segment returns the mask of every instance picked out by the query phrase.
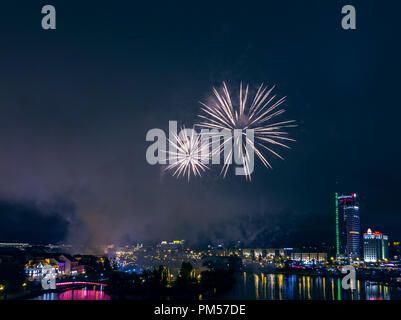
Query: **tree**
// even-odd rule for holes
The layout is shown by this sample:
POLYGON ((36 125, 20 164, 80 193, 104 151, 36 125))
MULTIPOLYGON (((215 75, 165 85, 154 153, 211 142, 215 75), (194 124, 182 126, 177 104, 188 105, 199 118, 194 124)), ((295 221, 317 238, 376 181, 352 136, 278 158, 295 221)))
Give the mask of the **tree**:
POLYGON ((191 277, 191 273, 193 269, 191 263, 183 262, 182 263, 179 273, 179 278, 186 281, 190 279, 191 277))
POLYGON ((17 291, 21 289, 22 285, 25 280, 25 269, 23 261, 15 260, 5 260, 0 263, 0 284, 5 285, 5 292, 7 293, 17 291))

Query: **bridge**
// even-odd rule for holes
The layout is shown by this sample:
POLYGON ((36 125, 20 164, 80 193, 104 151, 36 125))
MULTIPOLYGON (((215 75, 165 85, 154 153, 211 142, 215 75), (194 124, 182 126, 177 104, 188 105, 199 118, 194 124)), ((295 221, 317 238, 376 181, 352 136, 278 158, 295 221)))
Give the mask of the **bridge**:
POLYGON ((56 287, 61 288, 64 286, 75 286, 88 285, 103 286, 107 286, 107 284, 103 283, 95 282, 77 281, 73 281, 75 282, 62 282, 56 283, 56 287))

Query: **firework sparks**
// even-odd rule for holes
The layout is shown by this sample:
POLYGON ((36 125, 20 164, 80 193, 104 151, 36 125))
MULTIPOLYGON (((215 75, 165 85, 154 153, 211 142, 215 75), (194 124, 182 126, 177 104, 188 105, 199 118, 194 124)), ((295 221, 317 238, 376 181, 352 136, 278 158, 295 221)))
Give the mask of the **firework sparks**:
MULTIPOLYGON (((200 101, 202 113, 197 116, 203 120, 197 126, 209 129, 228 130, 233 131, 240 128, 243 137, 232 135, 231 139, 224 142, 223 147, 225 143, 232 143, 238 147, 233 150, 238 150, 239 156, 242 160, 246 178, 251 179, 249 150, 245 147, 247 142, 251 149, 266 167, 272 168, 270 163, 262 152, 264 149, 283 160, 283 158, 278 153, 271 149, 272 145, 290 149, 286 142, 295 140, 288 137, 288 133, 282 129, 296 126, 294 120, 275 122, 274 119, 286 111, 280 107, 285 100, 285 97, 278 98, 272 93, 274 86, 269 88, 261 84, 252 100, 249 97, 249 86, 243 87, 241 82, 239 89, 239 99, 237 103, 233 102, 225 81, 223 83, 222 93, 213 87, 214 98, 214 102, 209 105, 200 101), (245 130, 252 129, 254 132, 254 139, 249 139, 245 130)), ((230 150, 229 157, 225 161, 221 172, 226 176, 232 154, 230 150)), ((219 148, 220 153, 224 148, 219 148)))
MULTIPOLYGON (((166 155, 172 155, 177 158, 173 162, 164 169, 174 172, 171 174, 177 178, 187 176, 189 182, 191 175, 197 176, 201 176, 201 173, 207 170, 208 166, 202 162, 209 161, 210 157, 209 149, 210 143, 206 144, 201 144, 201 136, 197 134, 195 130, 192 129, 190 134, 178 135, 176 133, 172 133, 174 140, 168 139, 169 143, 177 150, 166 152, 166 155)), ((185 131, 184 127, 181 132, 185 131)))

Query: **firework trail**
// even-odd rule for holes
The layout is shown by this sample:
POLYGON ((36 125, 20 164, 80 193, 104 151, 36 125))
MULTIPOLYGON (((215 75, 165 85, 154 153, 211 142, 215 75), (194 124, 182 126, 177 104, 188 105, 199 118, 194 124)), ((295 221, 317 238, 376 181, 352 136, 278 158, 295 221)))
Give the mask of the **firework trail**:
MULTIPOLYGON (((236 129, 242 130, 242 139, 233 135, 231 139, 225 141, 217 152, 222 152, 225 143, 234 143, 234 150, 238 150, 239 156, 242 160, 246 178, 251 180, 251 173, 249 169, 250 163, 250 156, 245 144, 248 143, 253 151, 266 167, 273 168, 262 152, 264 149, 281 159, 283 159, 278 153, 271 149, 272 145, 287 148, 286 142, 295 140, 288 137, 288 133, 282 129, 296 126, 295 121, 291 120, 278 122, 274 122, 274 119, 286 111, 280 107, 285 100, 285 97, 278 98, 272 93, 274 86, 269 88, 261 84, 252 100, 249 96, 249 84, 244 89, 241 82, 239 89, 239 101, 234 103, 232 98, 225 82, 223 82, 222 93, 213 87, 214 101, 209 105, 200 101, 202 113, 197 116, 203 120, 197 126, 208 129, 229 130, 232 132, 236 129), (253 128, 254 134, 254 141, 248 138, 245 130, 253 128)), ((221 172, 225 177, 231 162, 232 150, 225 161, 221 172)))
MULTIPOLYGON (((187 176, 189 182, 191 175, 197 176, 201 176, 201 173, 207 170, 208 166, 201 161, 209 161, 210 157, 209 146, 210 148, 211 143, 201 144, 201 136, 197 134, 193 128, 190 134, 179 135, 173 132, 173 140, 168 139, 169 144, 175 147, 176 151, 164 152, 168 155, 173 155, 176 159, 164 169, 166 170, 173 171, 172 175, 178 177, 176 178, 187 176)), ((185 127, 180 132, 185 132, 185 127)), ((168 157, 166 155, 166 162, 168 157)))

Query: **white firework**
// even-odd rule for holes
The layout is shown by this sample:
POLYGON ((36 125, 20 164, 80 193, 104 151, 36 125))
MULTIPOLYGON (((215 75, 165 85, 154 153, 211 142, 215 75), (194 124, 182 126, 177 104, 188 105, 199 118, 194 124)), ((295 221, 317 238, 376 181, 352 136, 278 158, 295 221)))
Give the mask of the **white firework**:
MULTIPOLYGON (((189 182, 191 175, 197 176, 201 176, 203 172, 209 168, 204 162, 208 163, 210 156, 209 149, 210 143, 202 145, 201 142, 201 136, 197 134, 195 130, 192 129, 190 134, 179 135, 175 133, 172 133, 174 140, 168 139, 169 143, 177 150, 166 152, 166 154, 171 155, 175 158, 172 163, 165 167, 165 170, 173 171, 172 176, 181 177, 187 176, 189 182)), ((184 129, 181 132, 185 131, 185 127, 184 129)))
MULTIPOLYGON (((266 167, 273 168, 265 156, 262 151, 265 150, 282 159, 284 158, 270 147, 277 146, 290 149, 286 142, 295 140, 288 137, 288 133, 282 129, 296 126, 295 121, 291 120, 275 122, 274 120, 286 111, 281 107, 286 97, 278 98, 272 93, 274 86, 269 88, 261 84, 252 100, 248 97, 249 85, 244 89, 241 82, 239 89, 239 100, 235 103, 232 98, 225 82, 223 82, 222 93, 213 87, 214 99, 213 104, 206 104, 200 101, 202 113, 198 115, 203 121, 196 126, 210 129, 229 130, 232 132, 236 129, 240 129, 242 133, 242 140, 238 136, 234 139, 234 135, 223 143, 234 143, 234 150, 238 150, 239 155, 242 159, 246 178, 251 179, 249 152, 246 147, 246 142, 250 145, 252 150, 266 167), (254 134, 254 141, 248 138, 245 130, 253 128, 254 134)), ((226 176, 232 154, 230 150, 230 155, 225 161, 221 172, 226 176)), ((222 146, 217 152, 222 152, 222 146)))

